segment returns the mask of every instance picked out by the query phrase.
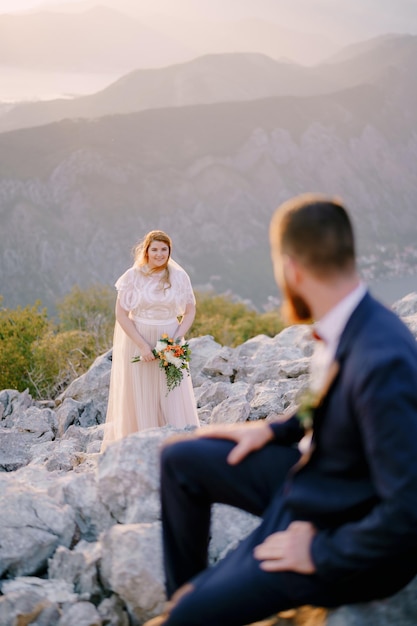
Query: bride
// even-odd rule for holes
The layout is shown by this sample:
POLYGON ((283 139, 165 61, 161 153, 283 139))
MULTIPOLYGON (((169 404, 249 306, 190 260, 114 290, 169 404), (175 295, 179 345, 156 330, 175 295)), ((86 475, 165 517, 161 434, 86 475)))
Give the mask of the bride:
POLYGON ((112 363, 109 396, 102 451, 112 442, 140 430, 168 425, 181 427, 199 424, 191 379, 186 373, 178 387, 168 392, 165 375, 152 351, 163 333, 173 338, 183 337, 192 325, 195 315, 195 300, 189 276, 171 257, 172 241, 164 231, 153 230, 135 247, 134 264, 117 281, 116 321, 114 333, 112 363), (132 363, 132 358, 141 356, 140 362, 132 363))

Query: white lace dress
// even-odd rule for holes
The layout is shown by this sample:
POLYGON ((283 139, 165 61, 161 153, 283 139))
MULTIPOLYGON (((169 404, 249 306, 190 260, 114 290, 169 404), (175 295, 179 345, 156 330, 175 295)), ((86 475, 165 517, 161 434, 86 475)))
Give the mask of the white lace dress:
MULTIPOLYGON (((159 360, 132 363, 132 358, 139 355, 139 349, 116 321, 113 344, 112 366, 108 405, 102 451, 110 443, 140 430, 170 425, 181 427, 188 425, 199 425, 191 378, 184 372, 182 383, 167 394, 165 373, 159 366, 159 360)), ((195 303, 191 283, 187 273, 175 262, 169 261, 169 267, 171 288, 162 289, 159 274, 147 274, 134 267, 127 270, 116 282, 116 286, 121 306, 129 312, 129 316, 134 322, 138 331, 153 347, 164 332, 171 336, 178 326, 178 317, 183 314, 188 303, 195 303)))

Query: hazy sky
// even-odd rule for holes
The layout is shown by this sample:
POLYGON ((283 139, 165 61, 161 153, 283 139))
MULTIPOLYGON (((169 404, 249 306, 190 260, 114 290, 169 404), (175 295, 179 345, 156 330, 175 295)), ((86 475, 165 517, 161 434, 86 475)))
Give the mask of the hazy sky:
MULTIPOLYGON (((42 3, 43 3, 43 0, 0 0, 0 12, 6 13, 7 12, 16 12, 33 8, 42 3)), ((63 0, 50 0, 49 3, 54 4, 62 3, 63 0)), ((70 1, 72 0, 65 0, 70 1)))
POLYGON ((53 8, 61 4, 78 5, 80 9, 87 4, 111 4, 114 8, 122 11, 127 8, 129 13, 140 15, 152 13, 194 19, 217 19, 226 20, 247 17, 259 17, 273 21, 298 32, 313 32, 323 34, 339 41, 342 45, 354 40, 358 40, 389 32, 402 32, 417 33, 417 0, 97 0, 93 3, 89 0, 84 4, 82 0, 0 0, 0 13, 28 11, 41 6, 53 8))

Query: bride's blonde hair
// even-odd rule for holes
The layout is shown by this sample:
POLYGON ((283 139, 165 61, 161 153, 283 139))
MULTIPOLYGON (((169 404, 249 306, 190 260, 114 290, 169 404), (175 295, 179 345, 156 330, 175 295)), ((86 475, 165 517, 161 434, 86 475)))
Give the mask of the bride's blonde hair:
POLYGON ((164 270, 160 282, 164 289, 171 287, 168 263, 171 255, 172 245, 171 239, 164 231, 156 230, 152 230, 136 245, 133 252, 134 254, 134 266, 143 271, 151 274, 156 271, 164 270), (162 268, 148 269, 149 253, 148 255, 149 248, 154 241, 159 241, 167 244, 169 251, 168 258, 166 263, 162 268))

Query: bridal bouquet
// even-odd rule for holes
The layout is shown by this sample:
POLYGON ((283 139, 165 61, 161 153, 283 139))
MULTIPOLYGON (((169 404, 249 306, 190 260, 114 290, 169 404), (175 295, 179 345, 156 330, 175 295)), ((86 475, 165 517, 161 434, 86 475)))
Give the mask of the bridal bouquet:
MULTIPOLYGON (((153 350, 154 356, 159 359, 159 367, 165 371, 168 392, 172 390, 182 382, 184 370, 189 374, 189 365, 191 351, 187 342, 181 342, 180 338, 174 339, 169 337, 167 334, 163 334, 153 350)), ((132 362, 140 361, 142 357, 133 357, 132 362)))

